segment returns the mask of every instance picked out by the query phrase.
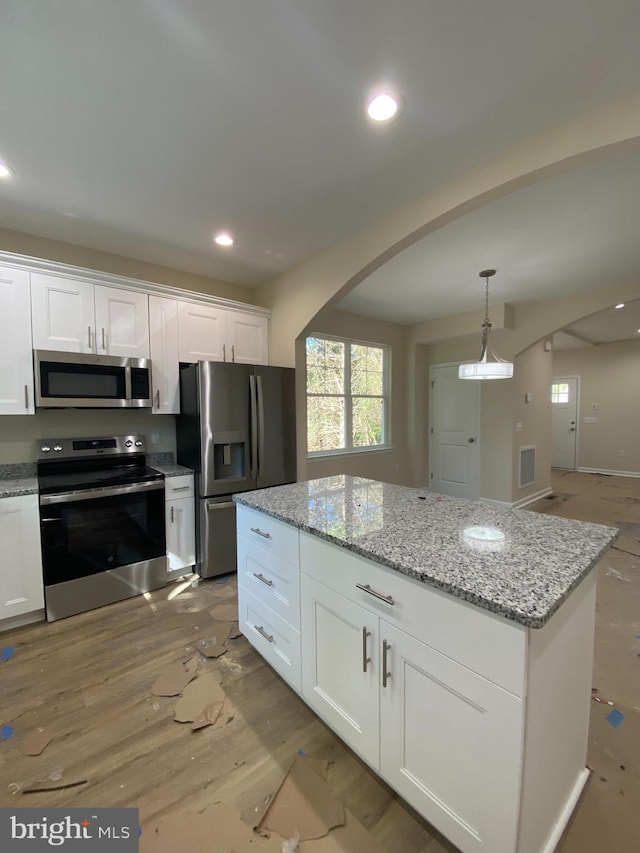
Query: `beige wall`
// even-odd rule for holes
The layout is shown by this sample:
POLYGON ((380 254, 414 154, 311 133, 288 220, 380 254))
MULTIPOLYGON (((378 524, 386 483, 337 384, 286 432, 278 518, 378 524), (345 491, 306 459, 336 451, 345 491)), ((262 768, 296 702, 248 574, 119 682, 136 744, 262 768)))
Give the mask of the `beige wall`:
POLYGON ((142 280, 252 304, 254 300, 254 289, 137 260, 20 232, 0 228, 0 250, 51 261, 79 266, 98 271, 142 280))
POLYGON ((511 384, 513 406, 512 419, 513 454, 512 459, 512 503, 551 487, 551 414, 550 391, 553 357, 552 353, 544 351, 544 343, 540 342, 530 348, 514 360, 514 375, 511 384), (532 445, 536 447, 535 483, 522 488, 518 487, 519 471, 519 448, 532 445), (531 394, 531 402, 526 402, 526 394, 531 394), (516 427, 517 423, 523 424, 520 432, 516 427))
POLYGON ((406 330, 404 326, 325 308, 309 325, 305 333, 296 343, 298 480, 308 479, 336 474, 348 474, 402 484, 408 484, 407 432, 406 330), (356 340, 368 343, 388 345, 391 352, 391 404, 390 412, 391 448, 386 450, 348 454, 321 458, 307 459, 306 446, 305 335, 314 333, 356 340))
POLYGON ((640 340, 630 340, 555 352, 553 356, 553 376, 580 376, 580 408, 579 412, 577 466, 608 471, 622 471, 640 474, 640 340), (584 423, 584 417, 596 417, 596 423, 584 423))
POLYGON ((149 412, 132 410, 92 410, 69 409, 37 411, 34 416, 0 416, 0 464, 36 461, 36 441, 45 438, 90 437, 139 433, 145 436, 147 443, 146 452, 175 452, 175 420, 173 416, 163 415, 154 415, 149 412), (157 433, 160 441, 157 445, 151 443, 151 433, 157 433))

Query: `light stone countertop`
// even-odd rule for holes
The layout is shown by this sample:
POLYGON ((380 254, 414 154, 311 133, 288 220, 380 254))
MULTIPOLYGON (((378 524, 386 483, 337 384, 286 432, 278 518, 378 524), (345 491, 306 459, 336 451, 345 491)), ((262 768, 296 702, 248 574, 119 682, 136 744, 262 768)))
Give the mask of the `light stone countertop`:
POLYGON ((38 481, 34 476, 29 478, 11 479, 0 479, 0 498, 11 497, 34 494, 38 494, 38 481))
POLYGON ((148 466, 163 474, 167 478, 175 477, 188 474, 194 474, 193 470, 187 467, 177 464, 171 463, 169 464, 151 464, 148 466))
POLYGON ((459 499, 435 493, 343 475, 233 495, 236 502, 262 512, 478 606, 529 627, 541 628, 591 569, 619 532, 616 528, 545 515, 524 510, 508 510, 486 503, 459 499))

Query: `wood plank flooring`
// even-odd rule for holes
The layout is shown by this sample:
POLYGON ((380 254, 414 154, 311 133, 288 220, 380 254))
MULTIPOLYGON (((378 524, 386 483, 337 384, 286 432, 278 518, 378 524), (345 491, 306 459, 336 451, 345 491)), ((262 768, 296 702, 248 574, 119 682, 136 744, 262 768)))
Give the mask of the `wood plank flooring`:
MULTIPOLYGON (((0 726, 12 725, 14 736, 0 743, 0 806, 137 806, 143 826, 164 815, 223 801, 239 808, 249 821, 255 809, 276 787, 298 750, 332 761, 329 779, 332 790, 390 853, 454 853, 454 849, 353 755, 240 637, 220 659, 207 660, 194 651, 197 638, 211 636, 209 607, 236 599, 234 578, 222 583, 210 581, 181 589, 178 583, 153 593, 52 624, 40 623, 0 634, 0 647, 15 646, 14 658, 0 665, 0 726), (203 670, 218 673, 237 713, 224 729, 195 732, 173 720, 174 699, 153 697, 150 688, 157 675, 168 665, 195 653, 203 670), (64 779, 89 779, 88 784, 63 791, 23 795, 20 788, 62 770, 64 779), (41 756, 24 756, 19 748, 24 736, 41 726, 56 736, 41 756)), ((593 702, 589 763, 595 772, 559 850, 563 853, 636 853, 640 846, 640 642, 640 557, 611 548, 598 566, 598 604, 594 687, 626 714, 624 724, 615 730, 605 719, 612 707, 593 702)), ((556 498, 540 501, 534 510, 619 525, 628 545, 640 537, 640 480, 555 472, 556 498)))

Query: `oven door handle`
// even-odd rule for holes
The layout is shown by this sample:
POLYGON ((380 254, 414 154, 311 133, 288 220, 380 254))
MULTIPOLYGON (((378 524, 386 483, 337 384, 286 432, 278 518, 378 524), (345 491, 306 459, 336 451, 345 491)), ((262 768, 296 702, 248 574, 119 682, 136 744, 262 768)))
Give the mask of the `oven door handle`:
POLYGON ((48 495, 41 495, 39 501, 40 505, 45 505, 66 503, 103 498, 106 497, 126 495, 139 492, 154 490, 164 489, 164 480, 155 480, 146 482, 110 487, 48 495))

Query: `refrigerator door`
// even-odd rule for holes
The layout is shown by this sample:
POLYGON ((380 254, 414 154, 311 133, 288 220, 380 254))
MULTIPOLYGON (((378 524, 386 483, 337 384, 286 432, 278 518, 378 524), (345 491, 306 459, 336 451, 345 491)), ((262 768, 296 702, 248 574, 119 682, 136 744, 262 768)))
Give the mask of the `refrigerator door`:
POLYGON ((250 378, 253 367, 244 364, 213 362, 198 362, 198 394, 200 430, 200 496, 205 497, 243 491, 256 488, 251 463, 251 431, 250 378))
POLYGON ((236 571, 236 522, 235 505, 230 495, 213 498, 205 498, 200 500, 199 524, 199 545, 198 566, 199 574, 204 578, 211 577, 236 571))
POLYGON ((296 478, 295 385, 295 369, 265 366, 255 366, 256 401, 257 413, 257 487, 260 488, 295 482, 296 478))

